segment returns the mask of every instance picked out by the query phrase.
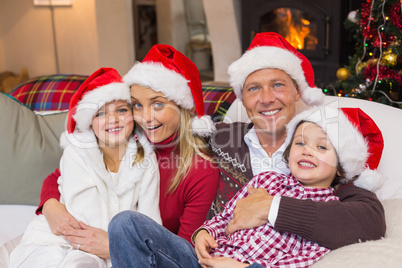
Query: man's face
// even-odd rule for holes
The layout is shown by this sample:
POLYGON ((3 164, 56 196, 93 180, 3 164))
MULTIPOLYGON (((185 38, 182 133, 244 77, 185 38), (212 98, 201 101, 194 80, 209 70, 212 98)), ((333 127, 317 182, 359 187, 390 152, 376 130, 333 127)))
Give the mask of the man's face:
POLYGON ((301 97, 301 93, 297 89, 290 76, 283 71, 278 69, 262 69, 254 72, 249 75, 246 80, 243 87, 243 104, 247 111, 249 117, 253 123, 257 133, 262 131, 266 134, 280 136, 286 135, 286 125, 295 115, 295 104, 301 97))

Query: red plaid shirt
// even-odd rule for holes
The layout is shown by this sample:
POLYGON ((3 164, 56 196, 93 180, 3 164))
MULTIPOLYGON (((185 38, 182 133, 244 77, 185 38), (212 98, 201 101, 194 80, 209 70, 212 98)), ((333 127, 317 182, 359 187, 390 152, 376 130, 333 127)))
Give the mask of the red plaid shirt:
POLYGON ((216 255, 228 257, 235 259, 241 262, 258 263, 266 267, 308 267, 317 261, 330 251, 330 250, 316 243, 290 233, 282 233, 275 230, 269 223, 255 228, 250 229, 240 230, 228 236, 225 235, 226 226, 233 216, 233 213, 237 200, 244 198, 248 195, 247 186, 250 185, 256 188, 264 187, 272 195, 278 195, 301 199, 311 199, 314 201, 322 201, 339 200, 339 198, 333 195, 333 188, 313 188, 305 187, 291 175, 285 175, 269 171, 257 175, 232 198, 227 204, 223 212, 210 220, 205 222, 199 229, 204 228, 213 236, 219 245, 218 248, 211 251, 211 255, 216 255))

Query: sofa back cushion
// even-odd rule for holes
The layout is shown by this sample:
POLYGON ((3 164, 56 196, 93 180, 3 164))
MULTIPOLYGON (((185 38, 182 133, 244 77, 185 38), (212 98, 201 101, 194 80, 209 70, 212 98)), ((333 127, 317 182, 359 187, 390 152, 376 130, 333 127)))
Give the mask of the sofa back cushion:
POLYGON ((58 166, 62 151, 59 145, 59 138, 64 128, 67 112, 45 115, 38 115, 14 99, 5 94, 0 93, 0 105, 1 109, 0 118, 0 146, 1 150, 0 155, 0 204, 18 204, 37 205, 39 202, 39 195, 43 180, 58 166))
POLYGON ((28 80, 22 83, 12 90, 9 94, 31 109, 31 110, 42 111, 67 110, 69 106, 70 99, 74 93, 85 80, 89 76, 81 75, 64 75, 53 75, 36 77, 28 80))

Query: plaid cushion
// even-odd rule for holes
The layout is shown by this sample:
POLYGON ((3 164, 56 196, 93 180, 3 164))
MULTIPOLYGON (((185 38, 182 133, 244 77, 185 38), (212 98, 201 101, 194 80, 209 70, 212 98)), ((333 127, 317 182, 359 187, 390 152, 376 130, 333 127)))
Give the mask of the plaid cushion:
POLYGON ((227 111, 236 98, 233 89, 229 87, 207 86, 203 86, 203 94, 205 110, 205 114, 211 115, 213 121, 218 122, 222 121, 227 111))
MULTIPOLYGON (((28 107, 32 110, 40 111, 59 110, 67 110, 69 106, 69 101, 74 93, 85 80, 89 76, 79 75, 73 75, 61 74, 59 75, 54 75, 35 77, 24 82, 19 85, 8 94, 13 97, 28 107)), ((228 87, 210 86, 203 86, 203 95, 206 114, 211 115, 213 121, 218 122, 222 121, 228 109, 236 98, 232 88, 228 87)))
POLYGON ((41 76, 30 79, 22 83, 12 90, 9 94, 28 107, 33 110, 39 111, 58 110, 64 110, 68 109, 70 99, 74 93, 85 80, 89 76, 77 75, 50 75, 48 76, 41 76))

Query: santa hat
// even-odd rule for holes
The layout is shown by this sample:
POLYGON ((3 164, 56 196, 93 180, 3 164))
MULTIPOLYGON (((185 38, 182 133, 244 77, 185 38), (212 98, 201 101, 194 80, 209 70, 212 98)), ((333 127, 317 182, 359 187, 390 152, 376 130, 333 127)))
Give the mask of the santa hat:
POLYGON ((114 68, 100 68, 87 78, 71 98, 69 106, 69 110, 67 118, 67 130, 69 134, 74 132, 76 128, 82 132, 89 130, 90 126, 91 126, 93 117, 98 110, 107 103, 116 100, 124 100, 131 104, 130 95, 130 89, 122 80, 122 78, 114 68))
POLYGON ((306 121, 314 123, 321 127, 336 150, 340 164, 345 172, 344 178, 340 182, 346 183, 354 180, 354 184, 362 188, 373 191, 382 186, 384 178, 376 170, 380 161, 384 145, 382 134, 379 128, 371 118, 359 108, 338 108, 328 107, 317 107, 303 112, 297 115, 291 120, 287 126, 287 137, 286 144, 289 144, 296 129, 296 127, 300 121, 306 121))
POLYGON ((308 105, 317 105, 322 104, 324 97, 322 90, 314 85, 314 71, 308 59, 294 48, 287 40, 277 33, 271 32, 258 33, 253 40, 248 49, 241 58, 232 63, 229 67, 228 72, 230 76, 230 82, 237 97, 242 100, 242 91, 246 78, 255 71, 266 68, 279 69, 287 73, 292 79, 296 81, 302 96, 302 100, 308 105))
POLYGON ((180 52, 171 46, 167 45, 158 44, 153 46, 145 57, 142 62, 137 62, 123 78, 124 82, 130 85, 136 84, 150 88, 165 95, 168 99, 173 101, 179 106, 189 110, 195 108, 197 117, 193 119, 192 126, 193 133, 202 136, 209 136, 215 131, 215 127, 210 117, 205 115, 201 83, 198 70, 194 63, 180 52))

